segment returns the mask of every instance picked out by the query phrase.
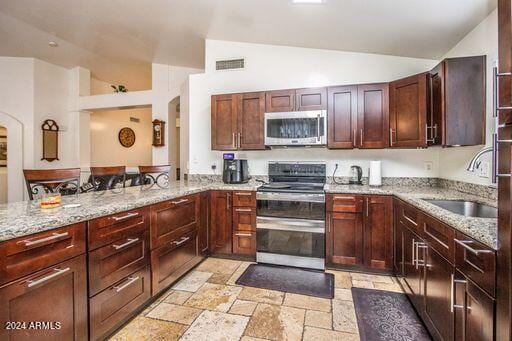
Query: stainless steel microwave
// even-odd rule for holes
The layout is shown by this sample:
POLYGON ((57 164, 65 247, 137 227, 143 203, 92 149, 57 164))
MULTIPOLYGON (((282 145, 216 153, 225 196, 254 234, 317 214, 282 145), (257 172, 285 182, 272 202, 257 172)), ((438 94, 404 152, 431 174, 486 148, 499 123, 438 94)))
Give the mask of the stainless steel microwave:
POLYGON ((280 112, 273 112, 265 113, 265 145, 270 146, 305 146, 326 145, 327 141, 327 118, 326 110, 314 110, 312 111, 280 112))

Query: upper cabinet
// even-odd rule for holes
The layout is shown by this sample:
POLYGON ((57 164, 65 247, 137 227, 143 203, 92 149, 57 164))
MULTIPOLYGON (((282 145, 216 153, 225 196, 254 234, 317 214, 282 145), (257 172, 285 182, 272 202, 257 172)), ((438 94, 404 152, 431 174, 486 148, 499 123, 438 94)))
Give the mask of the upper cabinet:
POLYGON ((427 132, 432 130, 427 130, 427 83, 428 73, 423 73, 395 81, 390 83, 389 92, 390 132, 389 133, 390 147, 426 147, 428 140, 427 132))
POLYGON ((474 57, 450 58, 444 60, 430 72, 431 118, 433 122, 432 136, 436 143, 445 146, 464 146, 485 144, 486 100, 486 56, 476 56, 474 57))
POLYGON ((240 94, 218 95, 212 96, 211 105, 211 138, 212 150, 254 150, 265 149, 264 140, 264 123, 265 101, 265 93, 261 92, 255 93, 246 93, 240 94))
POLYGON ((327 108, 327 90, 324 86, 319 88, 308 88, 284 90, 269 91, 265 93, 266 103, 266 112, 283 112, 298 111, 319 110, 323 110, 327 108))
POLYGON ((327 112, 328 116, 328 148, 350 149, 356 147, 357 123, 357 86, 340 86, 328 88, 328 108, 327 112))

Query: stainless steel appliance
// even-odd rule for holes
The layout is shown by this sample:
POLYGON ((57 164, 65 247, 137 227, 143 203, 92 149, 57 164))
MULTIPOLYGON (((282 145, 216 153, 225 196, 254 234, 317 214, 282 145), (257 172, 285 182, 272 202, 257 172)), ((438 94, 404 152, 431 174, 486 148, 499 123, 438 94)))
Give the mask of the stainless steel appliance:
POLYGON ((229 184, 235 184, 246 183, 249 181, 248 166, 247 160, 235 159, 230 156, 234 154, 224 154, 223 175, 223 182, 229 184))
POLYGON ((313 111, 287 112, 275 112, 265 113, 265 145, 270 146, 313 146, 326 145, 327 141, 327 125, 326 110, 315 110, 313 111))
POLYGON ((272 162, 269 166, 269 183, 263 184, 257 191, 257 251, 256 258, 258 262, 317 269, 324 269, 325 265, 325 194, 323 189, 326 177, 326 165, 321 163, 306 163, 272 162))

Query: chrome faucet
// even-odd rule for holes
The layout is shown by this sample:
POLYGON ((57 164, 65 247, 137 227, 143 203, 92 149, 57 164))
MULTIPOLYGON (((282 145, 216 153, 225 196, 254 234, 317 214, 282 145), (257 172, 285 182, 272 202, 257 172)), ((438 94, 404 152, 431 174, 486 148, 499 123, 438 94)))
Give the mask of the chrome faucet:
POLYGON ((478 152, 471 160, 467 168, 467 171, 473 172, 479 167, 481 162, 479 160, 482 156, 483 155, 489 152, 494 152, 494 148, 492 147, 487 147, 478 152))

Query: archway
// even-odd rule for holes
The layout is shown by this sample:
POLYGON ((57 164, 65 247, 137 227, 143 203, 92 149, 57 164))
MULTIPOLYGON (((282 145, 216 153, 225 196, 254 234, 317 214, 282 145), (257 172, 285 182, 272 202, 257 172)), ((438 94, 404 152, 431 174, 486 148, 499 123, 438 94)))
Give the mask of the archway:
POLYGON ((0 111, 0 126, 6 127, 7 133, 7 181, 8 185, 7 192, 7 202, 14 202, 23 200, 24 187, 23 172, 23 125, 19 120, 8 114, 0 111))
POLYGON ((168 128, 169 162, 173 173, 171 178, 174 180, 180 180, 182 177, 180 166, 180 99, 179 95, 169 102, 168 107, 168 111, 169 115, 168 120, 168 128))

